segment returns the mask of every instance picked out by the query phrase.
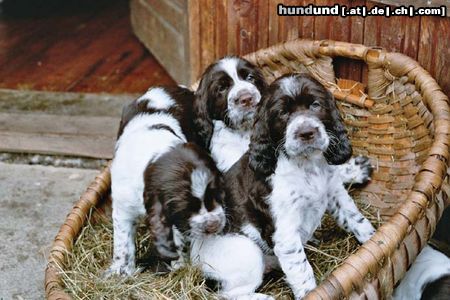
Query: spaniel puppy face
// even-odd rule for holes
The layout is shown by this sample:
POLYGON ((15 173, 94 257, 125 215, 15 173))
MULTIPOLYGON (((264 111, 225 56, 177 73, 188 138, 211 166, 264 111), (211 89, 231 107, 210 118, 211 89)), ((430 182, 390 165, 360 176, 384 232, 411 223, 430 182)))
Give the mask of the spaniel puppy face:
POLYGON ((330 164, 342 164, 350 158, 352 151, 345 129, 331 94, 314 78, 306 74, 285 75, 272 83, 258 111, 255 122, 255 128, 251 138, 250 151, 250 164, 253 169, 266 174, 270 173, 274 169, 279 151, 283 151, 287 156, 293 158, 297 157, 312 158, 323 154, 330 164))
POLYGON ((213 129, 213 125, 212 120, 219 120, 224 121, 226 125, 234 129, 248 129, 252 124, 256 107, 266 86, 263 76, 256 67, 244 59, 237 57, 226 57, 219 60, 208 67, 203 75, 196 93, 196 98, 194 104, 194 109, 197 115, 195 122, 201 134, 204 138, 207 147, 209 144, 213 129))
POLYGON ((145 195, 146 208, 150 215, 150 223, 156 237, 161 236, 166 232, 170 231, 171 226, 175 225, 182 233, 198 238, 219 233, 223 230, 226 220, 223 205, 225 195, 223 179, 214 162, 205 150, 193 143, 187 143, 178 145, 162 156, 145 170, 145 195))
POLYGON ((189 202, 191 203, 189 221, 190 233, 192 237, 200 238, 206 236, 219 233, 222 231, 225 225, 225 214, 222 205, 225 195, 222 188, 223 184, 217 175, 212 177, 207 170, 195 169, 191 174, 191 198, 189 202))

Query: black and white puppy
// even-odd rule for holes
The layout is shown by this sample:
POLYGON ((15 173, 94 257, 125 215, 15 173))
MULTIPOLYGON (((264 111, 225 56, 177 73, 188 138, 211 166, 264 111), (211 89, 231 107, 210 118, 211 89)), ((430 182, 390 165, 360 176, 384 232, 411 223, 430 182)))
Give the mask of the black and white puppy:
POLYGON ((202 145, 209 150, 221 171, 226 171, 247 151, 256 108, 267 86, 263 76, 258 68, 246 60, 235 56, 227 56, 210 65, 203 74, 198 88, 195 93, 195 100, 194 109, 196 116, 194 122, 203 141, 202 145))
POLYGON ((176 259, 182 251, 176 243, 173 230, 177 230, 181 235, 182 240, 191 239, 201 239, 221 232, 225 225, 225 214, 222 205, 225 195, 223 179, 214 162, 207 152, 200 147, 193 143, 183 143, 176 146, 160 157, 153 163, 149 164, 144 173, 144 202, 147 212, 150 229, 153 235, 155 248, 163 258, 176 259))
MULTIPOLYGON (((198 88, 195 93, 194 111, 195 115, 194 122, 200 136, 201 142, 205 149, 209 149, 219 169, 223 172, 229 170, 234 163, 238 161, 247 150, 250 142, 250 136, 252 132, 255 113, 262 96, 267 88, 267 84, 260 70, 245 59, 234 56, 227 56, 210 65, 203 74, 198 88)), ((359 156, 351 159, 340 167, 341 175, 345 183, 366 183, 370 178, 372 168, 367 157, 359 156)))
POLYGON ((227 204, 233 231, 242 232, 254 240, 266 254, 274 253, 296 298, 299 299, 316 286, 313 272, 304 252, 303 245, 311 239, 314 232, 320 224, 323 214, 327 211, 335 218, 339 226, 353 233, 359 242, 363 243, 371 237, 375 230, 369 221, 360 213, 344 186, 340 170, 335 164, 342 164, 350 158, 352 149, 344 126, 331 94, 316 80, 307 74, 293 74, 281 77, 271 84, 257 111, 249 151, 226 173, 226 182, 228 187, 227 204))
POLYGON ((395 290, 393 297, 394 300, 409 300, 432 299, 448 299, 450 295, 450 258, 438 251, 427 245, 420 253, 398 286, 395 290))
POLYGON ((111 191, 113 212, 114 242, 114 249, 113 262, 106 275, 114 274, 129 275, 135 271, 135 248, 134 241, 137 218, 146 214, 146 209, 144 203, 144 190, 145 186, 144 173, 147 167, 154 162, 162 155, 168 152, 174 147, 194 139, 192 116, 193 92, 181 87, 155 87, 149 89, 144 95, 124 107, 116 145, 114 158, 111 167, 111 191))

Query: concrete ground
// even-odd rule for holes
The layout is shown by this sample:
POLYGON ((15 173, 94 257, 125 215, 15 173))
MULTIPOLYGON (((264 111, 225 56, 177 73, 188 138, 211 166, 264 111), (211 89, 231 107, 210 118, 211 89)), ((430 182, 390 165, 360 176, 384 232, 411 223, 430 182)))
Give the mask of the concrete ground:
POLYGON ((0 163, 0 299, 44 299, 44 290, 43 285, 47 254, 53 240, 59 228, 73 204, 98 172, 94 170, 67 168, 57 168, 50 166, 10 164, 0 163))

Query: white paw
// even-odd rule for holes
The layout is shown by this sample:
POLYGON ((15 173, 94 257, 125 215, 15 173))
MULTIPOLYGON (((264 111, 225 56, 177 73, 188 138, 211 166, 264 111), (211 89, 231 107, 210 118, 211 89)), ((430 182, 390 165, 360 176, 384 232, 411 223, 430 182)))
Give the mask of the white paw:
POLYGON ((133 264, 124 265, 118 264, 113 263, 103 274, 103 277, 106 278, 110 277, 114 275, 123 276, 125 277, 130 276, 134 274, 136 270, 133 264))
POLYGON ((180 258, 176 260, 172 260, 170 264, 171 264, 171 270, 174 271, 178 270, 186 266, 187 265, 185 261, 180 256, 180 258))
POLYGON ((365 223, 359 228, 357 236, 355 233, 355 236, 359 242, 359 243, 363 244, 364 243, 371 238, 376 231, 376 230, 371 224, 368 220, 366 220, 367 222, 365 223))
POLYGON ((315 288, 317 287, 316 282, 314 276, 311 276, 302 284, 301 285, 296 287, 295 290, 293 287, 294 296, 295 294, 295 299, 298 300, 303 299, 305 295, 315 288))
POLYGON ((260 293, 251 293, 249 294, 240 295, 236 296, 232 296, 222 295, 223 300, 224 299, 231 300, 275 300, 272 296, 260 293))

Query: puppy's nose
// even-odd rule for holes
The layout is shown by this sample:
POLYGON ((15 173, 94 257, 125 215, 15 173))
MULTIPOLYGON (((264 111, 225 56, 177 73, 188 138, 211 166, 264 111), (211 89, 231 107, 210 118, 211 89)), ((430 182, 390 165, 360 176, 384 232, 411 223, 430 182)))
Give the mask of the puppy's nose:
POLYGON ((296 137, 304 141, 308 141, 313 139, 318 132, 318 128, 316 127, 308 126, 304 126, 300 128, 295 132, 296 137))
POLYGON ((254 98, 252 94, 248 93, 244 93, 244 94, 239 95, 236 100, 237 104, 241 106, 246 108, 253 107, 255 104, 254 98))
POLYGON ((218 220, 213 220, 215 221, 208 221, 205 227, 205 231, 207 234, 211 234, 215 233, 219 230, 220 226, 220 224, 218 220))

